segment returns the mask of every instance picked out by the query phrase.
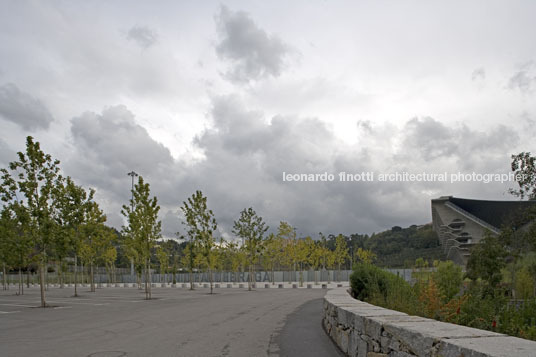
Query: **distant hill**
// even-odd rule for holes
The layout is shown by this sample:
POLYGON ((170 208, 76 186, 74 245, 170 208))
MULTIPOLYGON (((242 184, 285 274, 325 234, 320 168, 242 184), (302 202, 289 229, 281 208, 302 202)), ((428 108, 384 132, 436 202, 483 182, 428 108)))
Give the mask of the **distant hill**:
MULTIPOLYGON (((371 250, 377 255, 377 259, 374 264, 385 267, 397 268, 412 267, 416 259, 421 257, 428 261, 431 267, 433 260, 445 260, 446 258, 440 245, 437 234, 433 231, 431 224, 419 225, 421 226, 413 225, 407 228, 396 226, 384 232, 372 234, 371 236, 358 234, 353 234, 346 238, 348 246, 351 252, 357 252, 358 247, 371 250)), ((329 238, 330 244, 332 241, 332 237, 330 234, 329 238)))

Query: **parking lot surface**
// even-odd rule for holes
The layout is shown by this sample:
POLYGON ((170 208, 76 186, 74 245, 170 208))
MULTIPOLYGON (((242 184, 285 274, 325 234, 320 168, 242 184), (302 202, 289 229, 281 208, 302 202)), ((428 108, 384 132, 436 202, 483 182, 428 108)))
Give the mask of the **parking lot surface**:
POLYGON ((211 296, 208 289, 200 288, 193 291, 179 288, 153 288, 153 300, 144 300, 144 292, 135 288, 102 288, 91 294, 88 288, 79 288, 79 297, 73 298, 73 288, 52 288, 47 291, 47 301, 51 306, 44 309, 39 307, 39 288, 26 289, 24 296, 15 296, 16 289, 0 291, 0 356, 227 356, 340 356, 339 352, 322 330, 321 323, 322 298, 326 291, 322 289, 258 289, 251 291, 244 289, 215 289, 211 296))

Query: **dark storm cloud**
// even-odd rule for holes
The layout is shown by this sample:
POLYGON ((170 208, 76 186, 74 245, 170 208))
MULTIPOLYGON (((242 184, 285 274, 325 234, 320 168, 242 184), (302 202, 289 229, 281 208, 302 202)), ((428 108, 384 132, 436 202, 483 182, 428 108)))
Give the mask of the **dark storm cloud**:
POLYGON ((241 11, 233 12, 226 7, 222 6, 219 13, 216 17, 217 28, 220 40, 216 47, 216 51, 219 57, 232 63, 233 67, 227 74, 228 79, 237 82, 245 82, 258 79, 269 76, 279 77, 285 66, 285 58, 289 53, 289 48, 281 39, 274 35, 271 35, 262 29, 251 19, 247 13, 241 11))
POLYGON ((414 118, 408 121, 405 126, 403 132, 403 144, 406 149, 404 156, 419 155, 426 163, 438 159, 453 157, 466 163, 471 162, 473 157, 476 157, 482 153, 495 155, 506 152, 519 138, 516 132, 506 126, 500 125, 485 132, 475 131, 464 125, 459 125, 453 124, 448 126, 430 117, 414 118))
MULTIPOLYGON (((173 159, 168 149, 151 138, 145 128, 137 124, 134 119, 134 115, 124 106, 114 106, 103 110, 102 114, 87 112, 71 120, 71 132, 77 152, 77 156, 66 163, 69 174, 84 181, 88 185, 99 188, 111 194, 114 199, 121 198, 123 203, 127 200, 130 187, 130 178, 125 174, 133 170, 146 178, 151 177, 164 176, 165 171, 173 165, 173 159)), ((165 182, 164 177, 161 182, 165 182)))
POLYGON ((446 126, 440 122, 428 117, 420 119, 414 118, 407 122, 404 129, 405 135, 404 142, 404 146, 418 151, 421 157, 426 161, 430 161, 440 157, 450 156, 456 153, 458 144, 455 130, 446 126))
POLYGON ((136 44, 144 49, 148 48, 155 44, 158 40, 158 35, 155 31, 148 27, 144 26, 136 25, 129 30, 127 34, 127 39, 136 42, 136 44))
MULTIPOLYGON (((339 232, 350 232, 369 231, 394 224, 402 217, 410 221, 415 215, 408 219, 407 208, 400 216, 401 209, 385 210, 383 199, 377 199, 386 188, 378 183, 298 182, 283 182, 282 173, 337 173, 341 171, 356 173, 375 169, 373 164, 362 161, 361 149, 343 145, 325 123, 315 118, 302 118, 290 116, 275 116, 268 123, 260 112, 247 110, 237 97, 226 96, 214 98, 212 112, 214 127, 199 137, 196 143, 203 151, 206 159, 191 169, 190 174, 209 199, 209 203, 216 213, 220 222, 229 232, 233 221, 244 207, 253 206, 268 222, 274 230, 282 219, 297 227, 300 233, 315 235, 320 231, 339 232)), ((404 187, 399 187, 398 194, 404 193, 404 187)))
POLYGON ((0 117, 4 119, 15 123, 25 130, 32 131, 38 129, 47 129, 54 118, 44 104, 38 99, 27 93, 20 90, 15 84, 8 83, 0 86, 0 117))
POLYGON ((517 140, 517 133, 504 127, 496 127, 482 133, 462 125, 448 126, 430 117, 410 119, 401 129, 390 130, 362 121, 364 140, 356 145, 342 144, 327 124, 316 118, 277 115, 269 119, 262 112, 250 109, 236 96, 213 97, 211 110, 212 126, 199 135, 193 144, 204 154, 204 159, 193 163, 173 159, 168 150, 152 139, 144 128, 136 124, 134 115, 123 106, 107 108, 102 114, 86 113, 72 120, 72 132, 77 150, 77 159, 69 162, 68 169, 110 198, 105 203, 115 216, 110 216, 111 221, 120 222, 120 205, 128 201, 130 180, 125 174, 133 169, 144 176, 162 206, 163 233, 165 237, 174 237, 176 232, 183 232, 179 207, 196 190, 201 190, 208 198, 208 204, 215 214, 222 232, 231 235, 232 225, 242 209, 251 206, 275 229, 280 221, 285 220, 297 227, 300 234, 316 235, 319 231, 348 233, 377 231, 396 225, 423 223, 423 217, 429 217, 429 199, 443 194, 462 194, 468 191, 475 198, 496 188, 476 185, 455 187, 440 183, 378 182, 345 182, 310 182, 283 182, 282 172, 297 174, 337 173, 388 172, 404 170, 412 172, 438 172, 470 169, 485 172, 508 171, 509 145, 517 140), (423 195, 423 190, 437 192, 432 196, 423 195))

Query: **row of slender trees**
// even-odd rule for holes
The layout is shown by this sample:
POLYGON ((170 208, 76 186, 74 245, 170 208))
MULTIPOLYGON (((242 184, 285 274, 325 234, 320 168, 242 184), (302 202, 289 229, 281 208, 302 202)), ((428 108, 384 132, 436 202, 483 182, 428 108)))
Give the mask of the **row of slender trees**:
POLYGON ((218 270, 249 271, 249 289, 251 289, 255 270, 260 267, 272 272, 272 282, 275 268, 296 270, 340 267, 348 257, 348 250, 344 236, 337 236, 335 250, 329 249, 324 235, 318 242, 309 237, 298 239, 295 229, 286 222, 281 222, 276 233, 266 234, 268 227, 261 217, 251 208, 244 209, 234 223, 232 232, 240 241, 225 241, 222 237, 218 238, 217 222, 213 211, 208 208, 207 198, 198 190, 181 205, 185 234, 179 236, 187 242, 180 256, 171 253, 168 245, 161 241, 161 222, 158 218, 159 208, 157 197, 151 196, 149 184, 140 176, 132 191, 132 197, 128 205, 123 205, 121 212, 126 222, 120 233, 106 225, 106 216, 94 199, 95 193, 93 189, 86 190, 61 173, 58 161, 42 151, 39 143, 28 137, 25 152, 18 152, 18 160, 11 162, 8 167, 0 169, 0 198, 2 202, 0 221, 0 260, 2 264, 4 283, 8 267, 17 267, 19 274, 19 293, 23 294, 22 269, 31 265, 38 267, 41 298, 41 306, 46 307, 46 273, 50 262, 56 262, 59 281, 63 284, 62 273, 66 264, 74 264, 74 296, 78 295, 78 265, 85 264, 89 271, 91 291, 95 291, 95 266, 104 265, 110 270, 114 269, 120 247, 136 268, 139 284, 143 280, 147 300, 151 298, 151 261, 159 261, 161 272, 168 272, 171 266, 175 273, 179 265, 192 273, 200 269, 207 271, 212 292, 212 273, 218 270))

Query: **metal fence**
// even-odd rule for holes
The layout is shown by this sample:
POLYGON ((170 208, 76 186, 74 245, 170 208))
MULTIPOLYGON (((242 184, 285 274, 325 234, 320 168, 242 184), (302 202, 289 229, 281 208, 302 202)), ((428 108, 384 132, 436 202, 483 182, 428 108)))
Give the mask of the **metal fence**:
MULTIPOLYGON (((297 282, 301 280, 305 282, 349 281, 351 270, 326 270, 314 271, 310 270, 301 272, 301 279, 299 271, 277 271, 273 272, 274 282, 297 282)), ((130 273, 129 269, 124 269, 118 270, 112 279, 104 270, 100 270, 95 275, 95 283, 136 283, 137 279, 136 275, 130 273)), ((248 282, 249 272, 213 272, 213 282, 232 283, 248 282)), ((151 283, 173 283, 173 274, 161 274, 151 273, 151 283)), ((409 282, 413 282, 412 269, 385 269, 403 278, 409 282)), ((262 271, 254 272, 254 282, 272 282, 272 272, 262 271)), ((192 281, 201 283, 209 282, 209 275, 205 272, 194 272, 192 275, 192 281)), ((186 272, 175 273, 175 281, 178 283, 186 283, 190 282, 190 274, 186 272)), ((29 276, 22 274, 22 282, 38 283, 39 279, 38 274, 32 274, 29 276)), ((77 282, 89 283, 89 274, 87 272, 78 272, 77 282)), ((19 280, 19 274, 6 274, 7 281, 11 284, 17 284, 19 280)), ((51 283, 58 283, 59 279, 57 273, 47 273, 47 281, 51 283)), ((74 273, 68 273, 63 276, 64 283, 74 283, 74 273)), ((3 279, 0 271, 0 282, 3 279)), ((144 277, 142 274, 142 282, 144 277)))

